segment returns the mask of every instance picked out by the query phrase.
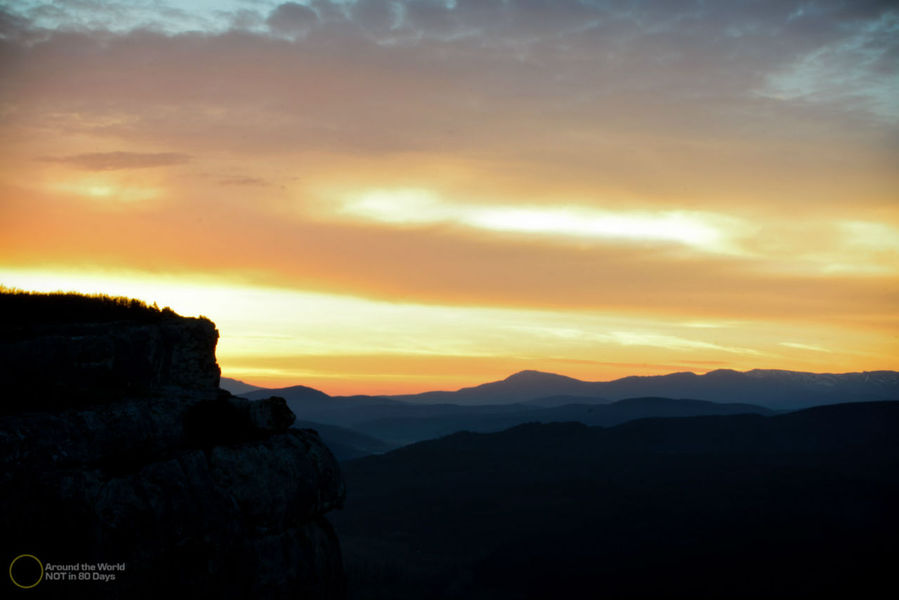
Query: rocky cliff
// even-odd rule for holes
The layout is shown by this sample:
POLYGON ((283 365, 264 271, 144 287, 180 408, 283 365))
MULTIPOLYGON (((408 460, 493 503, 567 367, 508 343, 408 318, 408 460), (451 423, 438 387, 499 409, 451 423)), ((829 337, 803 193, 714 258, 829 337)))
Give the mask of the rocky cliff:
MULTIPOLYGON (((213 323, 206 319, 184 318, 160 311, 155 320, 119 320, 107 322, 60 322, 18 327, 4 327, 0 334, 0 379, 13 396, 3 403, 2 413, 49 408, 65 408, 119 401, 123 396, 157 394, 166 389, 216 392, 221 373, 214 357, 218 334, 213 323)), ((12 317, 7 313, 4 322, 12 317)))
POLYGON ((344 488, 336 460, 313 430, 289 429, 295 418, 281 398, 250 402, 218 389, 219 373, 214 354, 218 333, 210 320, 183 318, 161 310, 158 318, 96 322, 61 322, 0 332, 0 360, 7 389, 0 418, 0 525, 5 565, 12 565, 7 588, 14 592, 70 597, 156 598, 175 591, 200 597, 239 598, 341 598, 344 590, 339 542, 323 514, 343 504, 344 488))

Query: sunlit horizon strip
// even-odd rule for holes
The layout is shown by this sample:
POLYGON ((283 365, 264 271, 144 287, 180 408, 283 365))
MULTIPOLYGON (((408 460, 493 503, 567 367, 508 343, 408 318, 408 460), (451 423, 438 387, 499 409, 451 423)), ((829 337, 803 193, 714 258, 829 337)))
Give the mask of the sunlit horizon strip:
MULTIPOLYGON (((347 389, 354 376, 352 367, 342 374, 340 364, 347 356, 373 356, 365 373, 358 373, 359 380, 382 381, 392 373, 406 373, 393 389, 409 392, 411 380, 421 380, 420 392, 432 389, 443 381, 458 381, 461 386, 481 383, 485 380, 444 374, 426 379, 418 369, 421 360, 457 360, 469 364, 494 362, 498 371, 488 377, 502 378, 523 367, 532 368, 567 360, 600 361, 610 357, 648 364, 687 359, 712 363, 727 356, 733 365, 748 368, 783 367, 786 357, 777 348, 804 351, 816 357, 852 357, 852 348, 826 353, 797 325, 759 326, 759 321, 698 328, 688 321, 673 322, 584 311, 560 311, 491 307, 468 307, 400 303, 334 294, 258 286, 201 275, 165 275, 128 271, 65 272, 19 269, 1 269, 0 281, 5 287, 44 292, 69 291, 131 297, 170 308, 185 316, 206 316, 215 322, 221 334, 217 355, 224 374, 251 373, 270 368, 268 380, 294 384, 335 381, 335 390, 347 389)), ((614 379, 586 367, 562 374, 593 380, 614 379)))

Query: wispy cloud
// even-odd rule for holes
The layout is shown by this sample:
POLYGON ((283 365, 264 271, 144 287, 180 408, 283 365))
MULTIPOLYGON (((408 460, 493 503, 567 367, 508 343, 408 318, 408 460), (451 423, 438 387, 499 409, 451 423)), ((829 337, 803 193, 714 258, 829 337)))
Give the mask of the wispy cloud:
POLYGON ((800 343, 792 342, 781 342, 778 344, 785 347, 792 348, 802 350, 806 350, 815 352, 819 352, 830 353, 831 351, 825 348, 819 346, 800 343))
MULTIPOLYGON (((794 60, 769 74, 766 87, 761 93, 778 99, 797 100, 811 104, 844 104, 866 110, 888 121, 899 121, 899 72, 896 68, 896 39, 899 34, 899 9, 871 15, 871 19, 845 18, 841 24, 843 35, 832 37, 824 43, 799 54, 794 60)), ((801 20, 808 13, 811 18, 819 18, 819 7, 809 5, 805 7, 800 6, 792 16, 801 20)))
POLYGON ((105 171, 148 168, 169 166, 185 164, 192 159, 189 155, 177 153, 142 153, 118 151, 103 153, 88 153, 57 157, 42 157, 41 161, 61 163, 80 169, 92 171, 105 171))
POLYGON ((672 210, 650 212, 605 210, 590 205, 520 206, 454 203, 444 200, 434 193, 423 190, 398 189, 370 191, 347 199, 336 213, 399 226, 448 224, 489 231, 571 238, 591 238, 648 243, 674 243, 709 252, 738 253, 737 245, 732 242, 735 233, 746 228, 737 219, 718 214, 672 210))
POLYGON ((261 178, 257 177, 234 175, 236 176, 229 176, 218 179, 218 184, 226 186, 255 186, 266 187, 271 185, 271 183, 261 178))
POLYGON ((731 346, 726 346, 715 343, 662 334, 640 332, 619 331, 608 334, 607 338, 625 346, 647 346, 677 350, 698 350, 723 352, 731 354, 740 354, 756 356, 764 356, 763 352, 750 348, 731 346))

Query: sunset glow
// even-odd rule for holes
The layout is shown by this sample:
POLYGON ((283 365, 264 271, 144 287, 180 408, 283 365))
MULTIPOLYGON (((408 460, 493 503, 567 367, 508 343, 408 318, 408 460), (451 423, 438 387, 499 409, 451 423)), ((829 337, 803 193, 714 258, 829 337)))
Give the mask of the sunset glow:
POLYGON ((222 374, 262 386, 309 385, 330 393, 397 393, 471 385, 535 368, 589 380, 690 370, 776 368, 823 372, 897 369, 899 341, 899 11, 889 6, 848 9, 841 3, 562 3, 395 1, 222 2, 148 3, 45 3, 28 0, 0 10, 0 285, 32 290, 70 290, 132 296, 217 322, 222 374))

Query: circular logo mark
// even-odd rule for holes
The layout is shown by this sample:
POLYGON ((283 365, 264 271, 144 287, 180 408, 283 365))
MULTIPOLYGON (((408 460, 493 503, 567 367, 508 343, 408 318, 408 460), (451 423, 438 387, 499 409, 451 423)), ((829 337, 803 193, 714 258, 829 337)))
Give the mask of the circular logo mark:
POLYGON ((13 559, 9 568, 9 573, 11 581, 18 587, 24 589, 29 589, 38 585, 42 580, 44 573, 44 569, 42 563, 36 556, 29 554, 22 554, 13 559), (31 559, 37 564, 38 570, 36 579, 33 583, 29 583, 35 573, 34 565, 29 561, 20 564, 16 570, 20 579, 24 579, 26 581, 17 581, 14 571, 14 566, 22 559, 31 559))

